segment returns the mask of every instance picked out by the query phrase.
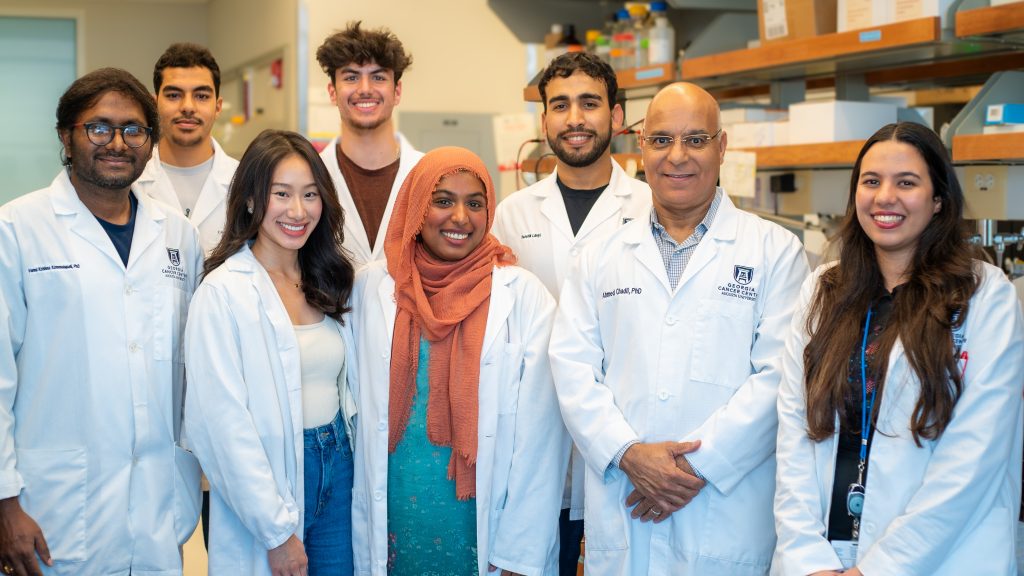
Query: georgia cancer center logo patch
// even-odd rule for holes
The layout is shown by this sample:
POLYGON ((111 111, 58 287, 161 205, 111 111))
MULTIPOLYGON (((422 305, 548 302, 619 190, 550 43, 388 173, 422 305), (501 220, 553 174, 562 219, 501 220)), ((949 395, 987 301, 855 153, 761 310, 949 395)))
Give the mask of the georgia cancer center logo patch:
POLYGON ((753 279, 753 268, 745 266, 735 265, 733 275, 735 281, 741 285, 749 285, 753 279))
POLYGON ((178 249, 172 248, 167 248, 168 257, 171 265, 176 267, 180 265, 180 253, 178 249))

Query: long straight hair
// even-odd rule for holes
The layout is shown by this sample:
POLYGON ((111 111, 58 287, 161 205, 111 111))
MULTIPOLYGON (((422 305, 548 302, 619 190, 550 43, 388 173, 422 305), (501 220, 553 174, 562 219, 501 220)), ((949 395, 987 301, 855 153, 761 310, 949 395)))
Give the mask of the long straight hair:
MULTIPOLYGON (((914 122, 885 125, 864 144, 854 165, 845 217, 839 231, 840 253, 839 263, 822 274, 812 300, 806 324, 810 338, 804 351, 805 385, 809 437, 817 441, 833 435, 837 413, 845 429, 860 430, 861 422, 852 422, 846 406, 852 392, 847 381, 851 354, 859 348, 863 322, 883 283, 873 243, 859 224, 855 201, 862 161, 867 151, 878 142, 893 141, 913 146, 926 162, 935 198, 941 201, 941 207, 921 233, 907 273, 908 280, 894 299, 891 317, 881 335, 874 363, 870 368, 880 386, 884 384, 889 355, 897 339, 902 343, 907 359, 921 386, 910 423, 915 442, 940 436, 949 422, 964 385, 954 355, 951 331, 961 325, 968 314, 968 303, 980 283, 973 266, 974 247, 969 243, 963 218, 964 196, 943 143, 933 131, 914 122)), ((878 417, 876 402, 872 422, 878 417)))
POLYGON ((227 200, 227 220, 221 240, 204 264, 204 276, 210 273, 257 236, 265 215, 274 171, 281 161, 290 156, 298 156, 309 165, 322 201, 322 214, 304 246, 299 249, 298 259, 302 275, 302 287, 307 303, 338 321, 346 311, 354 279, 354 267, 342 248, 344 215, 330 174, 312 145, 302 136, 294 132, 275 130, 265 130, 252 141, 246 150, 231 182, 227 200))

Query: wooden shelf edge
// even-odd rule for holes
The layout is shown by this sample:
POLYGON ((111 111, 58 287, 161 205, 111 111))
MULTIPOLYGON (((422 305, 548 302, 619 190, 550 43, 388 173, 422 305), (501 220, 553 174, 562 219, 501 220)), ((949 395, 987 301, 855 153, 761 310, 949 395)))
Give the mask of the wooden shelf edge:
POLYGON ((941 34, 939 17, 926 17, 865 29, 829 34, 807 38, 776 42, 755 48, 738 50, 683 60, 681 67, 682 79, 688 81, 824 60, 940 41, 941 34))
POLYGON ((675 72, 676 67, 675 63, 662 64, 621 70, 616 72, 617 81, 620 89, 628 89, 661 85, 671 83, 676 79, 675 72))
POLYGON ((1024 160, 1024 133, 1011 133, 1007 134, 988 134, 960 135, 953 138, 952 154, 953 162, 1024 160))
POLYGON ((539 89, 539 87, 534 85, 524 87, 523 94, 524 101, 529 102, 540 102, 542 101, 539 89))
POLYGON ((757 153, 757 169, 796 168, 805 168, 835 166, 847 166, 852 167, 864 142, 859 140, 838 142, 790 145, 744 149, 744 151, 757 153))
MULTIPOLYGON (((544 174, 549 174, 555 169, 555 158, 551 156, 546 156, 541 160, 538 168, 538 160, 533 158, 523 160, 521 164, 521 171, 527 173, 532 173, 536 172, 544 174)), ((643 166, 642 158, 639 153, 617 153, 612 155, 612 158, 625 168, 626 163, 631 159, 637 163, 638 170, 642 170, 643 166)))
POLYGON ((961 11, 956 13, 955 30, 956 36, 961 38, 975 36, 992 35, 1024 30, 1024 3, 1012 3, 1007 5, 985 7, 961 11))

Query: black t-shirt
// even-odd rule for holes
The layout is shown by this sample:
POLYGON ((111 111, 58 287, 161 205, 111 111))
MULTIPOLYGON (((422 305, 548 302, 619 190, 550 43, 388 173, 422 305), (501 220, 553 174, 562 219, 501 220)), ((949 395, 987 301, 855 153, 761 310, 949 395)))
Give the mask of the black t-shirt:
POLYGON ((607 188, 607 184, 598 188, 590 190, 580 190, 569 188, 556 176, 556 181, 561 193, 562 197, 574 236, 578 233, 587 216, 601 194, 607 188))
MULTIPOLYGON (((847 497, 850 485, 857 481, 861 439, 861 422, 863 407, 861 368, 861 339, 852 352, 849 360, 846 411, 848 418, 840 420, 832 501, 828 525, 828 540, 852 540, 853 517, 849 515, 847 508, 847 497), (849 422, 858 423, 851 427, 849 422)), ((866 397, 870 405, 872 389, 882 384, 876 381, 882 358, 876 358, 880 337, 889 322, 894 297, 900 289, 898 285, 891 294, 882 289, 872 308, 872 316, 864 354, 869 391, 866 397)), ((866 486, 874 426, 869 426, 867 453, 863 481, 866 486)), ((877 393, 874 401, 876 414, 881 401, 881 394, 877 393)), ((859 336, 863 340, 863 330, 859 336)))
POLYGON ((127 223, 123 225, 113 224, 96 216, 96 218, 110 238, 124 265, 127 266, 129 256, 133 237, 138 202, 133 193, 129 193, 130 205, 130 217, 127 223))

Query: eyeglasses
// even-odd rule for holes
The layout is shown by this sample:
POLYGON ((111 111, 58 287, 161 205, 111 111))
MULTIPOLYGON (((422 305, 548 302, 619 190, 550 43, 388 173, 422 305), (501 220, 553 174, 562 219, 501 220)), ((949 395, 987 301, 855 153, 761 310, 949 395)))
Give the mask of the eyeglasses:
POLYGON ((703 150, 713 140, 720 136, 722 129, 720 128, 714 135, 704 134, 691 134, 676 136, 659 135, 651 136, 644 136, 643 139, 647 146, 656 151, 664 151, 670 149, 677 140, 681 142, 690 150, 703 150))
POLYGON ((122 139, 126 145, 132 148, 139 148, 147 142, 152 132, 152 128, 133 124, 120 126, 111 125, 103 122, 76 123, 72 127, 83 127, 90 142, 97 146, 107 146, 113 139, 116 131, 120 131, 122 139))

